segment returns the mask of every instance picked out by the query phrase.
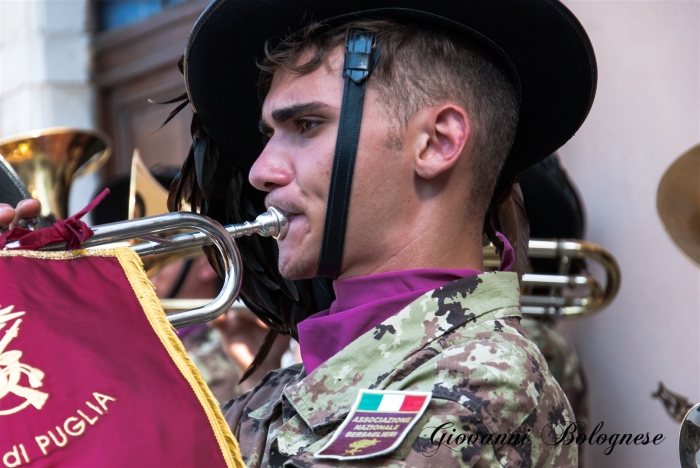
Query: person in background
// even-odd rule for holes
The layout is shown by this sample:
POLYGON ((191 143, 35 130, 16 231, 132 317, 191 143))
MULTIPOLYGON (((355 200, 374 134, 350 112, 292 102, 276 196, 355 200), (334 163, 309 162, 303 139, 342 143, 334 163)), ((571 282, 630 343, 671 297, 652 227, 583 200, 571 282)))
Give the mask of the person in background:
MULTIPOLYGON (((530 227, 530 237, 534 239, 584 239, 585 229, 585 211, 575 187, 565 171, 557 154, 553 154, 541 162, 521 174, 520 183, 530 227)), ((546 317, 524 316, 521 322, 526 334, 539 348, 546 360, 550 371, 562 388, 571 404, 577 422, 585 424, 589 430, 589 397, 585 373, 577 352, 572 343, 556 330, 557 321, 556 317, 546 317)), ((529 272, 543 274, 559 274, 559 259, 541 259, 531 258, 529 272)), ((582 274, 586 267, 584 260, 574 260, 569 271, 573 274, 582 274)), ((579 446, 579 466, 585 466, 583 458, 585 447, 579 446)), ((549 288, 541 288, 527 293, 549 295, 549 288)))
MULTIPOLYGON (((530 237, 538 239, 584 239, 585 227, 585 211, 575 188, 563 167, 557 154, 553 154, 521 175, 520 182, 530 226, 530 237)), ((588 395, 585 375, 577 353, 572 344, 556 330, 556 319, 551 317, 530 317, 523 317, 522 323, 530 338, 538 345, 546 360, 552 373, 566 394, 579 422, 587 423, 589 418, 588 395)), ((532 273, 549 274, 559 274, 559 259, 542 259, 532 258, 530 262, 532 273)), ((570 270, 571 274, 580 274, 586 269, 584 260, 574 260, 570 270)), ((531 291, 530 294, 549 294, 549 289, 542 291, 531 291)))

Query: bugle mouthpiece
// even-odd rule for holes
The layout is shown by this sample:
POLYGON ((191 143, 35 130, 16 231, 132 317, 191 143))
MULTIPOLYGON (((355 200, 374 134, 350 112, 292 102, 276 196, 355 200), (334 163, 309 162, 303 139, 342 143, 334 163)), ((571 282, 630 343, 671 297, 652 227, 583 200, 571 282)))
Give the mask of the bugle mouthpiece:
POLYGON ((281 211, 274 207, 270 207, 267 212, 261 214, 256 218, 255 222, 260 224, 260 229, 257 233, 264 237, 272 237, 276 239, 280 239, 284 238, 288 230, 288 219, 281 211))
POLYGON ((265 237, 272 237, 276 239, 282 239, 286 235, 288 228, 288 221, 286 216, 279 210, 274 207, 270 207, 267 212, 261 214, 252 222, 245 222, 241 224, 226 226, 226 229, 234 238, 256 234, 265 237))

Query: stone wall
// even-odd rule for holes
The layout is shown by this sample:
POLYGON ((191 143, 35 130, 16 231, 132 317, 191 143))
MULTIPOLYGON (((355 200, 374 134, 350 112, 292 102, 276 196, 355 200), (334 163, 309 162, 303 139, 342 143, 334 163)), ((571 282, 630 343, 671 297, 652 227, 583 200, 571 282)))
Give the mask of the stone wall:
MULTIPOLYGON (((1 0, 0 5, 0 139, 39 128, 66 126, 85 128, 95 128, 94 96, 90 70, 90 42, 91 34, 88 27, 89 0, 1 0)), ((96 175, 88 175, 75 182, 70 205, 72 213, 84 205, 95 189, 96 175)))

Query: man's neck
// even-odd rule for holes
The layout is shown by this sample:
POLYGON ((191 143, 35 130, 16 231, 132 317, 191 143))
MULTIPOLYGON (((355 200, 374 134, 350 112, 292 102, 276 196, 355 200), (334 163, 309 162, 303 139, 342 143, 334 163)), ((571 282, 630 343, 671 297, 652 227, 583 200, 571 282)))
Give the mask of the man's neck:
POLYGON ((420 225, 406 230, 399 237, 397 244, 388 249, 380 258, 369 259, 365 262, 356 262, 343 271, 338 279, 372 275, 386 272, 419 269, 440 269, 445 270, 468 269, 483 271, 483 249, 481 243, 481 236, 467 235, 466 230, 453 226, 442 226, 439 230, 425 225, 420 225))

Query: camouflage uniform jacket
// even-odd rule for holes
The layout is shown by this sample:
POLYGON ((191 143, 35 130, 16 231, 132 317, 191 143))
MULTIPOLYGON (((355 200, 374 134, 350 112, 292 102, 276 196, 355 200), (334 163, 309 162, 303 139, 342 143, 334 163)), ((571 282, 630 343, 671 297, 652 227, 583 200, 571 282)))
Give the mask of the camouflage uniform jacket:
POLYGON ((555 437, 551 430, 555 425, 574 420, 572 410, 561 389, 549 372, 545 360, 532 342, 524 338, 520 324, 519 287, 516 273, 495 272, 458 280, 425 294, 395 315, 357 339, 306 377, 301 364, 271 372, 250 392, 232 401, 224 408, 227 420, 239 441, 244 460, 248 466, 343 466, 440 467, 463 466, 485 467, 577 466, 577 446, 551 444, 555 437), (361 389, 432 391, 432 398, 425 413, 396 450, 389 454, 363 460, 345 461, 314 459, 313 454, 327 442, 348 413, 361 389), (436 444, 441 438, 432 434, 442 423, 452 423, 453 434, 478 434, 480 438, 473 444, 436 444), (486 434, 531 434, 530 443, 516 445, 496 444, 486 434))

